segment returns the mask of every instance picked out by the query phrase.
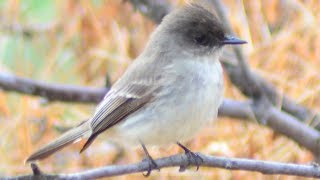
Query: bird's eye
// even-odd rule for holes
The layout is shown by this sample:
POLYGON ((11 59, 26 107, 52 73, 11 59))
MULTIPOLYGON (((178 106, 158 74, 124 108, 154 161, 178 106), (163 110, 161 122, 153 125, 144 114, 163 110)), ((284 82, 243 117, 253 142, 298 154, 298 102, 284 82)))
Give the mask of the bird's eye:
POLYGON ((195 37, 194 40, 197 44, 206 46, 207 45, 209 44, 209 40, 207 36, 203 34, 200 35, 195 37))

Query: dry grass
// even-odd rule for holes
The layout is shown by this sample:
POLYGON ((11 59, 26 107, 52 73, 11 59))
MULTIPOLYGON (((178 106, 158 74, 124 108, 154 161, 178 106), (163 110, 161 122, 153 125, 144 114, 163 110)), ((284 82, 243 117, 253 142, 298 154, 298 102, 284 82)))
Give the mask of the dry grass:
MULTIPOLYGON (((20 76, 53 82, 94 86, 104 86, 106 73, 110 76, 112 82, 116 81, 130 63, 141 51, 155 26, 152 22, 135 11, 129 3, 123 3, 119 0, 99 1, 83 1, 53 1, 55 15, 51 23, 59 27, 33 36, 24 38, 20 34, 7 32, 0 35, 0 70, 14 73, 20 76), (8 42, 13 40, 15 44, 9 47, 8 42)), ((227 0, 232 24, 238 36, 251 42, 244 49, 253 69, 277 86, 279 90, 304 105, 319 111, 320 99, 320 76, 319 72, 320 62, 320 37, 319 33, 320 17, 320 6, 318 0, 301 1, 297 0, 286 0, 282 1, 272 0, 242 1, 227 0)), ((56 103, 47 103, 36 97, 26 96, 0 91, 0 175, 16 175, 30 172, 29 166, 22 163, 31 152, 60 134, 57 127, 74 125, 90 116, 94 109, 94 105, 87 105, 56 103)), ((189 145, 190 148, 207 154, 278 161, 283 162, 308 163, 313 160, 312 154, 289 139, 255 123, 233 120, 224 118, 217 121, 211 126, 202 131, 189 145)), ((119 147, 110 142, 100 140, 108 137, 101 137, 84 154, 78 154, 81 145, 74 145, 39 163, 45 172, 74 172, 110 164, 125 164, 142 160, 143 155, 140 149, 121 152, 119 147)), ((184 173, 178 173, 178 168, 171 168, 152 173, 152 178, 176 179, 301 179, 294 177, 276 175, 272 176, 242 171, 232 171, 209 168, 202 168, 198 173, 191 169, 184 173)), ((2 2, 1 17, 8 23, 17 22, 24 24, 38 23, 40 17, 32 16, 28 17, 24 12, 29 10, 23 9, 26 2, 16 0, 2 2)), ((168 149, 149 149, 154 158, 173 154, 179 151, 177 147, 173 146, 168 149)), ((234 86, 225 78, 227 86, 225 96, 236 99, 244 98, 234 86)), ((139 179, 143 177, 139 174, 121 177, 123 179, 139 179)), ((183 1, 174 1, 175 4, 183 4, 183 1)))

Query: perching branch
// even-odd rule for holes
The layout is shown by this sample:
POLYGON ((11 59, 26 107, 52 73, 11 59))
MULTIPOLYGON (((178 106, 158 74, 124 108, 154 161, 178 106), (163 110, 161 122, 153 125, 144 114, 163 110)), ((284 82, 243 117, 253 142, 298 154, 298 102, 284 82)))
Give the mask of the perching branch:
MULTIPOLYGON (((301 165, 289 163, 282 163, 266 161, 254 160, 235 158, 216 157, 214 156, 199 154, 203 161, 203 163, 199 166, 204 167, 208 167, 221 168, 231 170, 243 170, 259 172, 265 174, 275 174, 290 175, 306 177, 320 178, 320 169, 317 164, 311 165, 301 165)), ((36 178, 41 179, 66 179, 64 180, 73 179, 95 179, 99 178, 117 176, 142 172, 146 171, 148 168, 148 164, 145 160, 141 162, 127 165, 112 165, 108 166, 84 171, 76 173, 64 174, 46 174, 42 172, 37 168, 36 172, 40 172, 42 174, 32 175, 26 175, 14 177, 4 177, 4 179, 32 179, 36 178)), ((186 154, 180 154, 154 160, 160 168, 175 167, 184 166, 188 165, 188 160, 186 154)), ((196 166, 195 160, 191 160, 191 165, 196 166)))

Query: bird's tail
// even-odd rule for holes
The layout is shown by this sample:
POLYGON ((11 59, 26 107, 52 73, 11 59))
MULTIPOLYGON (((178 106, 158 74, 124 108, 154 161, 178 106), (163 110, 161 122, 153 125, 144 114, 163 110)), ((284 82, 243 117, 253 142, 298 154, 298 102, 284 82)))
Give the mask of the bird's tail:
POLYGON ((30 155, 26 161, 27 162, 29 162, 45 158, 49 156, 59 150, 66 146, 79 140, 91 132, 90 123, 87 121, 85 121, 78 126, 69 130, 59 137, 50 143, 41 148, 37 151, 30 155))

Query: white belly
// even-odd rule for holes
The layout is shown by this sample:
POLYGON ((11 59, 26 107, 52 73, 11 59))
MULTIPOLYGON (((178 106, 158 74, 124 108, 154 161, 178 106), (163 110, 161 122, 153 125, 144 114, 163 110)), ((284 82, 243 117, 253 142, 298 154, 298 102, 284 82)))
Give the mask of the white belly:
POLYGON ((174 85, 177 88, 172 88, 168 87, 167 89, 174 89, 169 92, 164 92, 162 96, 156 101, 150 104, 147 108, 128 117, 123 123, 119 124, 117 134, 121 134, 123 140, 127 141, 132 141, 137 144, 139 140, 146 144, 158 145, 188 140, 201 130, 206 125, 212 120, 216 119, 218 108, 223 100, 223 84, 222 69, 220 64, 217 60, 214 64, 206 62, 189 62, 190 64, 184 63, 185 67, 175 70, 178 71, 189 71, 185 73, 188 77, 174 85))

